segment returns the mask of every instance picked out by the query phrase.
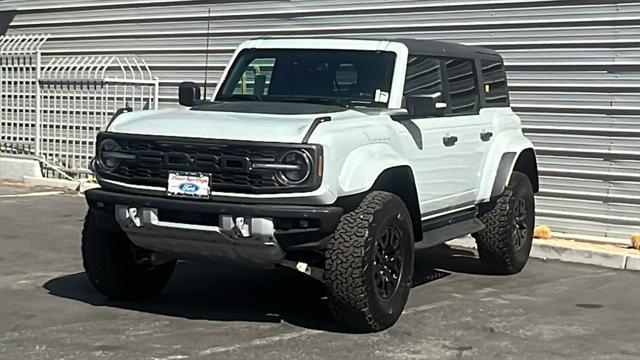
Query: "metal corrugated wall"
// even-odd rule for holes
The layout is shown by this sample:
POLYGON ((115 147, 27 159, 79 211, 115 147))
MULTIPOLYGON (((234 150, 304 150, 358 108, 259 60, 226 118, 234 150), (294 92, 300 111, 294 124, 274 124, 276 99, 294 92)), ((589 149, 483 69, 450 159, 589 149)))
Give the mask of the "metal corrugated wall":
POLYGON ((5 0, 0 3, 0 10, 19 9, 8 33, 51 33, 51 38, 43 49, 45 56, 95 54, 137 54, 145 58, 162 83, 161 96, 166 103, 175 102, 177 84, 184 80, 203 81, 207 8, 212 7, 210 60, 213 79, 219 77, 235 46, 245 39, 260 36, 292 36, 411 37, 448 40, 494 48, 504 56, 507 65, 513 106, 524 120, 526 132, 538 148, 542 190, 538 198, 538 221, 562 232, 628 239, 631 232, 640 231, 640 1, 609 1, 445 0, 423 1, 358 0, 280 1, 98 0, 5 0))

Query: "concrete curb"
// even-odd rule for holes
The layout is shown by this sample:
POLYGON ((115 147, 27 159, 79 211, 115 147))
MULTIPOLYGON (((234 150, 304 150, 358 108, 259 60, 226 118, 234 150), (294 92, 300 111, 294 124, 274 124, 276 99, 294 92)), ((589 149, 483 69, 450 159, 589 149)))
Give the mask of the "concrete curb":
POLYGON ((20 182, 29 187, 46 187, 78 192, 83 193, 87 190, 100 186, 88 179, 74 180, 43 178, 39 160, 27 159, 18 157, 14 157, 10 155, 2 155, 0 158, 0 181, 20 182))
POLYGON ((57 188, 66 190, 75 191, 83 193, 87 190, 98 187, 100 186, 85 179, 79 180, 52 179, 48 178, 24 176, 24 185, 32 187, 40 186, 43 187, 57 188))
POLYGON ((4 155, 0 157, 0 180, 17 181, 23 181, 23 177, 28 176, 34 178, 42 178, 40 164, 37 160, 11 157, 4 155))
MULTIPOLYGON (((614 245, 596 244, 567 240, 551 239, 553 240, 534 239, 533 247, 531 253, 531 257, 535 258, 557 260, 565 262, 588 264, 603 267, 624 270, 629 270, 640 271, 640 252, 630 249, 625 249, 614 245)), ((449 245, 467 248, 477 248, 474 239, 469 237, 452 240, 448 243, 449 245)))

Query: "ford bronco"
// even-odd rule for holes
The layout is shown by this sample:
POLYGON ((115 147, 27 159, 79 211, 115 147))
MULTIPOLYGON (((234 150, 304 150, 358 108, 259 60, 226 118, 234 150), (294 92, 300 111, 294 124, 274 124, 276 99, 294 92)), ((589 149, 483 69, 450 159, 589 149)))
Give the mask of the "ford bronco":
POLYGON ((97 137, 95 157, 91 166, 101 187, 85 192, 89 206, 82 237, 83 262, 89 279, 100 292, 114 299, 134 300, 158 294, 168 281, 178 260, 201 260, 269 269, 283 265, 324 282, 330 309, 339 323, 354 331, 377 331, 392 326, 403 311, 412 283, 415 247, 428 248, 471 233, 476 240, 480 260, 489 273, 512 274, 522 270, 530 254, 534 221, 534 194, 538 189, 537 165, 532 143, 523 136, 520 119, 511 109, 503 60, 496 52, 487 49, 429 40, 261 39, 244 42, 233 55, 210 100, 202 100, 200 86, 187 82, 179 85, 180 108, 135 112, 119 112, 97 137))

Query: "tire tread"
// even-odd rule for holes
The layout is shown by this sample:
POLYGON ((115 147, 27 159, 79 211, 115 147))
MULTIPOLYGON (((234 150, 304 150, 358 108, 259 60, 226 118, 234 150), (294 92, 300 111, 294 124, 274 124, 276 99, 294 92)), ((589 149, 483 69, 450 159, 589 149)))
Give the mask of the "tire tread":
POLYGON ((120 231, 114 232, 104 231, 98 228, 91 208, 85 217, 82 235, 82 246, 83 264, 89 280, 99 292, 114 300, 133 300, 145 298, 155 295, 162 290, 172 275, 176 262, 174 261, 159 265, 149 270, 142 270, 132 259, 129 241, 124 232, 120 231))
POLYGON ((528 187, 528 191, 532 191, 528 177, 524 174, 518 172, 514 172, 508 185, 501 196, 497 200, 494 207, 489 211, 482 215, 480 219, 485 225, 485 229, 473 235, 476 241, 479 257, 483 266, 492 273, 499 274, 515 274, 522 270, 525 264, 517 262, 514 257, 512 246, 511 215, 516 187, 528 187))
POLYGON ((326 256, 324 278, 329 295, 329 307, 338 322, 356 331, 366 332, 371 331, 378 331, 390 326, 377 320, 369 305, 368 294, 374 289, 369 289, 366 277, 367 259, 374 243, 371 237, 374 231, 375 223, 372 222, 376 213, 383 210, 387 201, 403 201, 391 193, 380 191, 374 191, 366 196, 355 210, 343 215, 336 230, 331 238, 325 251, 326 256))

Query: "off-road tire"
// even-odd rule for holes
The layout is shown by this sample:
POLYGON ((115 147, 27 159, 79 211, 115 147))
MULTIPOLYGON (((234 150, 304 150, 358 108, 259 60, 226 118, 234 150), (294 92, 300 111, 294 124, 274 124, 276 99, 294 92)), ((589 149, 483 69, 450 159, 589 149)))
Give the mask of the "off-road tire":
POLYGON ((476 240, 480 260, 485 269, 494 274, 514 274, 520 272, 527 263, 531 249, 535 218, 535 209, 533 189, 530 180, 524 173, 514 172, 511 177, 508 185, 503 193, 497 200, 493 209, 482 215, 480 219, 485 225, 485 229, 480 232, 473 234, 476 240), (519 241, 519 247, 513 232, 519 228, 516 224, 516 202, 524 200, 526 212, 525 221, 526 229, 525 234, 519 241))
MULTIPOLYGON (((324 279, 327 290, 330 309, 340 325, 355 332, 371 332, 386 329, 395 323, 404 309, 412 283, 414 259, 414 240, 410 215, 403 201, 395 195, 387 192, 376 191, 367 195, 355 210, 342 216, 338 226, 328 243, 325 254, 326 258, 325 263, 324 279), (391 228, 396 229, 395 238, 400 238, 398 250, 401 258, 394 266, 401 264, 397 284, 392 294, 380 295, 374 276, 374 266, 380 267, 379 262, 374 263, 381 237, 391 228)), ((377 272, 378 280, 383 272, 377 272)))
POLYGON ((143 266, 134 261, 133 250, 136 249, 124 232, 116 230, 106 231, 97 227, 96 221, 93 210, 89 209, 86 216, 82 233, 82 248, 83 264, 87 275, 90 281, 99 292, 114 300, 136 300, 150 297, 160 292, 169 280, 174 270, 176 261, 172 261, 159 265, 151 265, 143 266))

